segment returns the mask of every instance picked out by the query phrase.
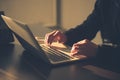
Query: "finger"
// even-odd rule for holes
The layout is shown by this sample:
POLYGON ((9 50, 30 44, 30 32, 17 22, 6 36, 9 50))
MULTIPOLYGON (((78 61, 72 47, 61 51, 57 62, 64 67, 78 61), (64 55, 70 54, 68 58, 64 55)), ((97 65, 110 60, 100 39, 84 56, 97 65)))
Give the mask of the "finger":
POLYGON ((71 51, 71 55, 74 55, 79 53, 79 48, 77 47, 72 47, 71 51))
POLYGON ((85 40, 80 41, 76 43, 72 46, 77 47, 82 50, 83 50, 87 48, 89 43, 90 43, 89 40, 85 39, 85 40))
POLYGON ((88 39, 83 39, 85 40, 82 40, 76 43, 81 44, 82 44, 90 42, 88 39))
POLYGON ((56 32, 56 30, 52 32, 45 35, 45 43, 47 44, 51 44, 53 41, 55 37, 54 35, 56 32))
POLYGON ((61 34, 62 36, 62 33, 60 31, 56 30, 53 34, 53 36, 51 36, 55 38, 52 38, 52 41, 53 42, 60 42, 62 38, 61 34))
POLYGON ((77 54, 75 55, 72 56, 80 59, 83 59, 88 58, 86 55, 77 54))
POLYGON ((54 42, 56 42, 58 41, 59 43, 60 37, 60 31, 56 30, 57 31, 53 34, 54 40, 53 38, 54 42))
POLYGON ((66 36, 61 32, 57 30, 54 34, 53 37, 54 35, 54 40, 55 42, 64 43, 66 40, 66 36))
POLYGON ((79 51, 80 45, 81 44, 76 43, 74 45, 73 43, 72 49, 75 50, 73 49, 77 50, 78 49, 79 51))
POLYGON ((60 31, 56 30, 52 33, 50 33, 54 35, 52 36, 57 36, 60 31))

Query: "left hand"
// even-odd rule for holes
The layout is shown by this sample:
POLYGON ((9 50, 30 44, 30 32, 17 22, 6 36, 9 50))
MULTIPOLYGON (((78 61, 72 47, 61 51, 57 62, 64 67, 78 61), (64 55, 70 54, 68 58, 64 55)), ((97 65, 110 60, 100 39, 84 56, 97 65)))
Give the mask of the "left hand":
POLYGON ((95 57, 97 52, 98 45, 97 45, 94 43, 86 39, 83 40, 78 42, 74 44, 73 45, 71 51, 71 55, 73 56, 77 56, 79 58, 82 56, 84 56, 88 58, 93 57, 95 57))

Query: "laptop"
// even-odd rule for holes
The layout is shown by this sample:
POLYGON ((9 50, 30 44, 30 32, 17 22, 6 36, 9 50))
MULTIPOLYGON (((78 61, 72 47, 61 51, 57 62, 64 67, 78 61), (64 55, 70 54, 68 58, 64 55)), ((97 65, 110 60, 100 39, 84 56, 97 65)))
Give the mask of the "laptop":
POLYGON ((28 26, 28 25, 24 23, 19 21, 6 16, 2 15, 3 20, 4 20, 10 29, 14 34, 23 47, 27 50, 28 50, 34 55, 40 56, 41 59, 50 64, 55 65, 65 63, 76 61, 86 59, 86 57, 85 56, 81 56, 81 58, 77 58, 77 57, 70 56, 70 48, 68 48, 64 49, 64 51, 60 49, 55 48, 48 46, 43 43, 44 44, 39 44, 37 40, 35 38, 32 32, 28 26))

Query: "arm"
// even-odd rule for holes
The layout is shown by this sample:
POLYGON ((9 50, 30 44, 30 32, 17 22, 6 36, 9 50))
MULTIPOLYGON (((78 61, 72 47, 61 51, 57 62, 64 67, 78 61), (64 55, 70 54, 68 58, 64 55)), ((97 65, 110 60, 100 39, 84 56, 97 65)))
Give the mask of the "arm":
POLYGON ((65 43, 67 45, 71 46, 75 43, 81 40, 85 39, 92 40, 95 36, 99 29, 99 27, 101 24, 101 16, 100 12, 101 4, 101 0, 97 0, 95 5, 95 9, 93 10, 92 14, 88 16, 87 20, 83 22, 83 24, 76 26, 76 27, 69 30, 63 33, 62 33, 59 31, 54 31, 50 33, 47 33, 45 36, 45 43, 50 45, 52 42, 56 41, 65 43), (63 40, 64 39, 66 40, 63 40))
POLYGON ((81 40, 85 39, 92 40, 95 36, 99 29, 100 24, 101 26, 101 20, 100 22, 101 18, 100 15, 101 17, 100 11, 101 5, 100 0, 97 0, 96 4, 95 5, 95 9, 93 11, 83 23, 77 26, 76 27, 69 30, 65 32, 66 38, 67 36, 67 40, 66 44, 72 46, 73 44, 74 43, 75 43, 81 40))
POLYGON ((120 61, 119 63, 120 59, 120 45, 115 45, 108 43, 110 44, 106 43, 108 44, 97 45, 94 43, 88 40, 84 39, 85 40, 82 40, 78 42, 73 44, 71 51, 71 55, 74 56, 80 57, 81 59, 81 55, 83 55, 87 58, 92 58, 93 57, 97 59, 94 61, 98 61, 99 64, 104 64, 105 65, 112 66, 113 64, 113 67, 120 67, 120 61))

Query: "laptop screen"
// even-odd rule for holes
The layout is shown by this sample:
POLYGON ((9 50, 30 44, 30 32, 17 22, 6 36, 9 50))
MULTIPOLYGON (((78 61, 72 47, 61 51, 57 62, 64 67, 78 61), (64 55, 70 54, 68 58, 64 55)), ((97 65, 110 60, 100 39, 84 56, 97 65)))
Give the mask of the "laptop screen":
POLYGON ((19 21, 11 19, 11 18, 4 16, 2 16, 3 18, 6 22, 9 27, 13 32, 14 34, 15 32, 15 34, 19 39, 19 40, 22 44, 24 48, 26 45, 29 45, 27 46, 28 48, 31 44, 31 47, 33 47, 37 49, 40 49, 40 47, 36 40, 35 39, 32 33, 28 27, 27 26, 27 25, 19 21), (24 47, 24 45, 25 45, 25 46, 24 47), (27 44, 26 44, 26 43, 27 43, 27 44))
POLYGON ((27 50, 32 51, 30 52, 34 55, 36 55, 36 54, 33 53, 37 53, 37 55, 38 56, 39 56, 44 60, 47 62, 49 62, 49 61, 45 53, 40 46, 36 40, 34 36, 31 31, 27 25, 19 21, 11 19, 11 18, 4 16, 2 16, 3 20, 5 21, 8 26, 12 31, 15 35, 16 37, 24 48, 27 50))

